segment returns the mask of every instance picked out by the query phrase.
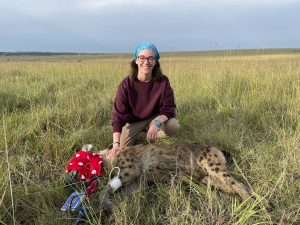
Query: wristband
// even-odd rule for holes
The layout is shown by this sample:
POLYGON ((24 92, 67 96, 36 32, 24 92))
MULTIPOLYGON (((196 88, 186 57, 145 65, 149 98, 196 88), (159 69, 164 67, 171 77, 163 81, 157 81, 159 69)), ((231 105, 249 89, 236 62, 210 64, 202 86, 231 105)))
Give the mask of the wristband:
POLYGON ((113 142, 113 144, 120 144, 120 142, 113 142))
POLYGON ((155 125, 159 128, 161 127, 161 122, 159 120, 155 119, 150 122, 155 125))

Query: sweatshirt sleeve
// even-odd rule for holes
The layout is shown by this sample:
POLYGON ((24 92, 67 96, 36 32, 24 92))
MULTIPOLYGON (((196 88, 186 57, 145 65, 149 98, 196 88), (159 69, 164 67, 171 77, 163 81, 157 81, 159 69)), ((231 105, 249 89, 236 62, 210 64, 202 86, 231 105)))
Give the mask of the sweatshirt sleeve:
POLYGON ((112 117, 112 122, 113 132, 120 132, 121 134, 122 128, 126 123, 126 118, 127 116, 130 112, 128 100, 126 90, 126 86, 124 80, 119 86, 117 92, 113 108, 112 117))
POLYGON ((164 115, 168 117, 169 119, 175 117, 176 115, 176 106, 174 98, 174 93, 169 81, 167 77, 166 78, 166 83, 165 90, 161 105, 160 110, 160 115, 164 115))

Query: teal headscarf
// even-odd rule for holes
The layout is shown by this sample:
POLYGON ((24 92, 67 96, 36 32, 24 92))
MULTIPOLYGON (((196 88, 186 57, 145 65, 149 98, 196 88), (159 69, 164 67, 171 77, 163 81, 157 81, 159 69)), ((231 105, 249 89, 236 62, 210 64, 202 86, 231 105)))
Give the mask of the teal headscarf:
POLYGON ((149 42, 145 42, 140 44, 136 47, 134 54, 134 59, 137 59, 139 52, 145 49, 150 49, 155 55, 155 59, 158 61, 160 58, 160 56, 154 44, 149 42))

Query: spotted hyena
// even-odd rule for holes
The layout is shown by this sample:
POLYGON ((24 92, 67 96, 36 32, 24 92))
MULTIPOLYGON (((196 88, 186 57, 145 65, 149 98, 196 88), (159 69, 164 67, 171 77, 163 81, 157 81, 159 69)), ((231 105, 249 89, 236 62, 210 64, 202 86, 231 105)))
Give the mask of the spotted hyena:
MULTIPOLYGON (((155 181, 161 181, 163 182, 170 181, 172 176, 179 173, 192 177, 193 180, 207 184, 209 180, 211 185, 225 192, 236 193, 244 200, 252 201, 250 195, 245 186, 230 175, 226 168, 226 160, 222 151, 217 148, 198 143, 185 143, 183 144, 162 146, 164 145, 154 145, 150 144, 146 145, 138 145, 127 147, 118 153, 110 162, 113 167, 119 167, 120 169, 119 179, 122 186, 126 186, 131 184, 137 180, 142 175, 144 175, 148 182, 155 181)), ((112 204, 110 198, 112 194, 116 191, 109 182, 104 190, 101 191, 100 196, 100 200, 103 207, 109 211, 112 209, 112 204)), ((105 155, 106 150, 99 153, 105 155)))

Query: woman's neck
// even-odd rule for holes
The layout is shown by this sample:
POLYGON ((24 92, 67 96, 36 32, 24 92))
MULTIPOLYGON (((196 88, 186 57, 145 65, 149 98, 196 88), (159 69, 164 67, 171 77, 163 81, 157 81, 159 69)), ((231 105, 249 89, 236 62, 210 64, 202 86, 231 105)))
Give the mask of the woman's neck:
POLYGON ((150 82, 152 79, 152 75, 150 74, 146 74, 138 73, 137 77, 139 81, 143 82, 147 83, 145 82, 150 82))

